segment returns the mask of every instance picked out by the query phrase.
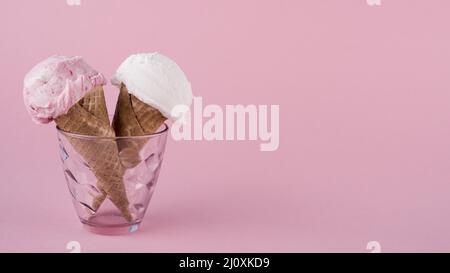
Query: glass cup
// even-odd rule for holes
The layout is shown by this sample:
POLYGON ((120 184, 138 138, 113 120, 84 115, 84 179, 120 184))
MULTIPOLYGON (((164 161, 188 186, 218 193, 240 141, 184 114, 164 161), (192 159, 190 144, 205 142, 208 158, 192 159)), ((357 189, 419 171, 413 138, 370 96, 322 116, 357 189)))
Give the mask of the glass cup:
POLYGON ((123 234, 135 232, 138 228, 144 216, 155 188, 163 159, 168 131, 168 126, 164 123, 154 134, 142 136, 122 137, 101 137, 81 135, 65 132, 57 128, 57 133, 63 170, 76 212, 84 227, 92 232, 102 234, 123 234), (110 196, 106 195, 98 181, 101 175, 108 172, 121 173, 123 179, 123 183, 126 192, 125 197, 128 201, 127 209, 130 216, 127 220, 123 213, 111 200, 110 196), (120 160, 120 167, 108 170, 107 160, 120 160))

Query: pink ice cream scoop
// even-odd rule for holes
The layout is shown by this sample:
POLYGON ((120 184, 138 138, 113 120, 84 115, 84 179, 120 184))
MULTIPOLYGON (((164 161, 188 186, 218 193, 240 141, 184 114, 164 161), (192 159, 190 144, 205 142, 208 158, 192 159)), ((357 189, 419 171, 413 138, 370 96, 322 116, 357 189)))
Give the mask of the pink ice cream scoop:
POLYGON ((106 80, 104 76, 91 67, 80 57, 53 56, 36 65, 25 77, 23 93, 25 105, 33 120, 37 123, 48 123, 59 116, 67 113, 69 109, 89 92, 93 87, 106 84, 106 80))

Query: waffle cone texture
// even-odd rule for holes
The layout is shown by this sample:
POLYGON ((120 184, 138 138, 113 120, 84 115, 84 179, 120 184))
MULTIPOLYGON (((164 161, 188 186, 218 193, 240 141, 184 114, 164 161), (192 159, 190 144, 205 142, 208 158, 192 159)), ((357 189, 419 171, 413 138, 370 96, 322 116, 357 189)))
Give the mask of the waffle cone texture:
MULTIPOLYGON (((127 221, 131 221, 132 217, 128 208, 129 202, 126 193, 125 186, 123 180, 124 169, 119 158, 119 150, 116 142, 112 139, 97 140, 72 137, 68 135, 66 137, 73 147, 83 158, 89 166, 97 179, 97 186, 101 192, 101 195, 95 198, 92 207, 95 212, 98 209, 107 196, 112 202, 121 212, 123 216, 127 221)), ((97 86, 87 93, 80 101, 70 108, 67 114, 60 116, 55 120, 58 127, 65 132, 91 136, 108 137, 115 137, 115 133, 109 122, 104 93, 102 86, 97 86)))
MULTIPOLYGON (((115 132, 117 136, 141 136, 155 133, 158 129, 167 119, 155 108, 141 101, 133 95, 129 94, 126 86, 123 83, 120 88, 120 91, 112 124, 115 132)), ((143 139, 139 141, 121 141, 118 145, 120 156, 122 163, 125 168, 130 168, 134 167, 141 162, 140 151, 147 142, 147 139, 143 139)))

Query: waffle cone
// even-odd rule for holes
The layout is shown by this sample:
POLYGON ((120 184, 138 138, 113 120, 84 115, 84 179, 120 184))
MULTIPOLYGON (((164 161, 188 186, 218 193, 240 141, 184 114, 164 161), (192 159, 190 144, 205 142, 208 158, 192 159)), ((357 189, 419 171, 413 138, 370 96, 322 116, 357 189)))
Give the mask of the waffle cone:
MULTIPOLYGON (((165 122, 166 118, 155 108, 141 101, 129 93, 125 85, 122 83, 112 124, 117 136, 140 136, 155 133, 161 125, 165 122)), ((140 154, 139 153, 143 146, 147 143, 147 139, 137 140, 136 139, 132 141, 123 140, 118 143, 120 157, 122 164, 125 168, 130 168, 134 167, 141 162, 140 154)))
MULTIPOLYGON (((131 221, 132 218, 128 209, 129 204, 123 180, 123 176, 124 170, 119 159, 118 148, 115 141, 106 139, 101 141, 94 141, 88 138, 84 139, 67 136, 68 140, 74 148, 83 158, 89 166, 97 179, 97 185, 103 195, 94 199, 92 206, 95 212, 107 196, 120 211, 126 220, 131 221)), ((55 120, 58 127, 62 130, 67 132, 92 136, 114 137, 115 133, 110 125, 103 91, 103 87, 99 86, 87 93, 83 99, 69 109, 68 113, 59 117, 55 120)))

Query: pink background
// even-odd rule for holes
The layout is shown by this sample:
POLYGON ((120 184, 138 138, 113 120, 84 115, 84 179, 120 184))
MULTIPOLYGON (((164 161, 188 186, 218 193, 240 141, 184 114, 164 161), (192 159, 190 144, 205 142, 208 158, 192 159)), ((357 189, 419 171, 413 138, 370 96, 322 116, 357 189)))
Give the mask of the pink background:
MULTIPOLYGON (((0 120, 3 130, 1 137, 0 232, 0 251, 39 251, 66 252, 66 242, 74 240, 79 241, 84 252, 107 251, 179 251, 367 252, 366 243, 373 240, 380 242, 383 252, 412 251, 450 251, 450 16, 450 0, 384 0, 381 7, 370 7, 362 0, 200 1, 82 0, 81 7, 69 7, 64 0, 2 0, 0 10, 0 69, 3 87, 0 120), (52 54, 80 55, 109 78, 124 58, 132 53, 158 51, 175 59, 190 78, 196 95, 202 96, 205 104, 280 104, 280 146, 277 152, 260 152, 258 142, 169 141, 157 189, 140 232, 129 236, 109 237, 90 234, 82 229, 71 204, 59 161, 54 126, 40 126, 32 123, 22 103, 22 81, 25 73, 36 63, 52 54)), ((107 91, 109 105, 113 106, 118 91, 109 84, 107 91)))

